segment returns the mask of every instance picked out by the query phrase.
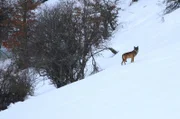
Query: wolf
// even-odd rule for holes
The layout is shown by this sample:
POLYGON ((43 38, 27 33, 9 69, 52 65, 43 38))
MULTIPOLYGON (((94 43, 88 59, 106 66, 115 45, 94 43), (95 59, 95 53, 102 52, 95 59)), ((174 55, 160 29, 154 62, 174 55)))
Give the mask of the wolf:
POLYGON ((122 61, 121 65, 123 65, 123 63, 126 64, 128 58, 131 58, 131 63, 134 62, 134 57, 138 54, 139 48, 139 46, 135 47, 134 45, 134 50, 130 52, 124 53, 122 56, 122 61))

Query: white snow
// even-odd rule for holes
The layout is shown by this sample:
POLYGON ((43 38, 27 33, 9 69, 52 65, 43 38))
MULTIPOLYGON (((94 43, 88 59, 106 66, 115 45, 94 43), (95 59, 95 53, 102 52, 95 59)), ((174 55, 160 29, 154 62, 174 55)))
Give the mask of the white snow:
POLYGON ((24 102, 19 102, 13 105, 10 105, 9 109, 4 111, 0 112, 0 119, 76 119, 180 119, 180 76, 179 71, 180 61, 179 63, 180 55, 180 42, 179 38, 180 24, 180 9, 177 10, 168 15, 162 16, 162 12, 164 8, 164 4, 161 4, 162 0, 139 0, 139 2, 133 4, 129 7, 129 3, 124 1, 122 2, 124 11, 120 12, 119 22, 124 24, 123 28, 119 27, 119 30, 115 33, 111 42, 111 46, 119 51, 119 53, 113 57, 108 51, 104 52, 104 57, 99 57, 98 62, 103 70, 95 75, 90 76, 85 79, 63 87, 59 89, 52 89, 42 94, 30 98, 24 102), (129 59, 127 65, 121 66, 121 55, 125 52, 133 50, 133 46, 139 46, 139 52, 135 59, 135 63, 130 63, 129 59))

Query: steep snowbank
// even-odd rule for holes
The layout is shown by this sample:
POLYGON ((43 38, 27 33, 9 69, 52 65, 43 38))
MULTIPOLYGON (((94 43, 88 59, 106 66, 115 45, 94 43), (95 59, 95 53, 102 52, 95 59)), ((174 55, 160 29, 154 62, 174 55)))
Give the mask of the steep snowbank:
POLYGON ((158 0, 139 0, 139 2, 134 4, 130 7, 126 8, 128 3, 124 1, 124 11, 120 13, 119 21, 125 24, 123 29, 119 29, 114 35, 111 45, 120 51, 115 57, 110 57, 110 53, 105 52, 105 58, 99 58, 99 65, 105 70, 89 77, 83 80, 53 91, 45 93, 39 96, 33 97, 24 102, 20 102, 13 105, 7 110, 0 112, 0 119, 52 119, 119 119, 180 119, 180 97, 179 93, 180 89, 179 61, 180 55, 180 47, 179 35, 178 33, 180 29, 180 10, 176 10, 176 11, 163 17, 161 15, 163 7, 158 0), (133 64, 127 63, 127 65, 121 66, 121 53, 132 50, 135 45, 138 45, 140 49, 139 54, 137 55, 133 64))

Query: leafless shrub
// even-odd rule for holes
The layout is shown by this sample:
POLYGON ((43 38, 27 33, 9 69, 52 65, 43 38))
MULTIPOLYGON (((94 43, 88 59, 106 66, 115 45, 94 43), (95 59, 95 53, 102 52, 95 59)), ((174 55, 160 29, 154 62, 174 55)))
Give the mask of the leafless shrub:
POLYGON ((173 11, 179 8, 180 8, 180 0, 166 0, 165 3, 166 3, 166 7, 164 13, 165 14, 171 13, 173 11))
MULTIPOLYGON (((73 82, 85 78, 85 69, 87 61, 95 55, 100 51, 107 50, 107 48, 102 48, 103 44, 109 41, 111 36, 113 32, 117 26, 117 17, 119 8, 116 6, 118 1, 119 0, 94 0, 93 2, 88 0, 81 0, 77 1, 65 1, 60 3, 56 6, 50 9, 46 8, 40 15, 38 25, 37 23, 36 31, 34 35, 34 39, 31 40, 33 49, 30 51, 34 53, 31 59, 32 66, 42 75, 48 76, 56 87, 60 87, 73 82)), ((94 59, 92 64, 97 73, 98 68, 94 59)))
POLYGON ((15 67, 11 65, 12 66, 9 66, 7 70, 0 69, 0 110, 4 110, 5 109, 12 103, 14 103, 20 101, 24 101, 27 97, 29 95, 33 95, 33 82, 28 74, 26 70, 18 72, 17 71, 15 67))

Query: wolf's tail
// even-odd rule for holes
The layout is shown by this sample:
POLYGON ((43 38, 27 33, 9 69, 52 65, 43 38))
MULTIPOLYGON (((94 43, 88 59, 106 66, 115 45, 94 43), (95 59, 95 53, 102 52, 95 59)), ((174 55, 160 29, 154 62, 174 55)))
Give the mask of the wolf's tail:
POLYGON ((127 62, 124 57, 124 55, 122 55, 122 60, 125 62, 127 62))

